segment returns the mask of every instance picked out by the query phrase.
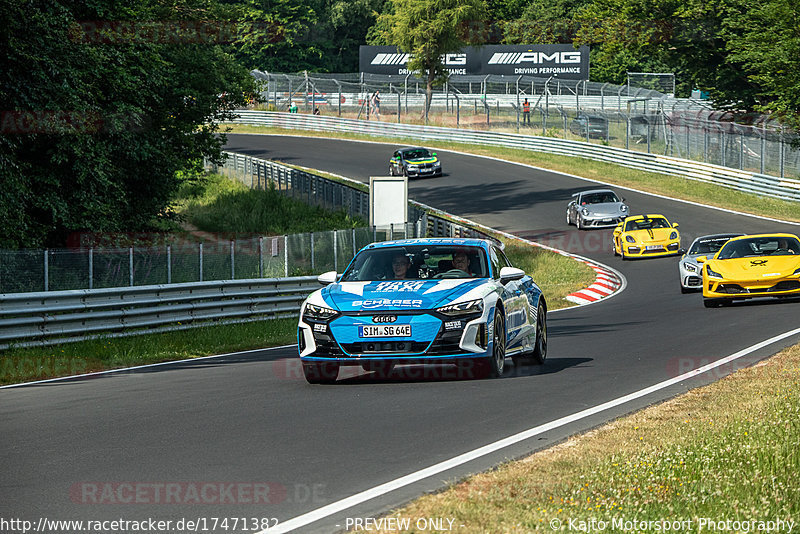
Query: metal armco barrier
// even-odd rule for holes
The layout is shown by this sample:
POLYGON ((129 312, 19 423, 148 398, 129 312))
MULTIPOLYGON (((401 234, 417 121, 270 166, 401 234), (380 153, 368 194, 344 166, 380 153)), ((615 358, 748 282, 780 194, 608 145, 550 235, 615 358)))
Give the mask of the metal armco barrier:
POLYGON ((747 172, 711 164, 656 154, 650 154, 619 148, 563 139, 517 134, 425 126, 288 113, 240 110, 237 123, 279 128, 351 133, 364 135, 390 137, 407 137, 432 141, 444 141, 514 148, 590 159, 658 173, 672 175, 764 196, 793 201, 800 201, 800 180, 747 172))
POLYGON ((173 330, 225 323, 253 321, 266 318, 295 317, 304 298, 320 286, 315 275, 281 279, 253 279, 87 290, 74 290, 0 295, 0 349, 16 346, 46 345, 79 340, 95 334, 108 333, 109 337, 173 330))

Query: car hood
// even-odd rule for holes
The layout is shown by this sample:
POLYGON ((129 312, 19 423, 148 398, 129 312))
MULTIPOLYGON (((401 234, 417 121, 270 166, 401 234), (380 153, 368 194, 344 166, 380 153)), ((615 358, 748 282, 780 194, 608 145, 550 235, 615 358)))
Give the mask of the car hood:
POLYGON ((631 236, 638 242, 644 243, 649 242, 658 242, 669 241, 673 231, 678 232, 672 228, 655 228, 657 229, 645 230, 638 230, 627 232, 625 233, 631 236))
POLYGON ((791 276, 800 266, 800 256, 788 255, 784 256, 766 256, 739 258, 719 260, 710 260, 708 264, 710 268, 729 280, 767 280, 791 276))
POLYGON ((449 303, 487 282, 487 279, 444 279, 440 280, 398 280, 359 282, 347 282, 335 283, 323 288, 321 296, 328 305, 340 311, 358 311, 381 310, 391 311, 432 309, 449 303))
POLYGON ((406 159, 406 162, 413 164, 433 163, 437 161, 437 157, 430 157, 426 158, 422 158, 406 159))
POLYGON ((600 203, 583 206, 579 206, 580 209, 586 208, 591 215, 596 215, 600 216, 607 215, 620 215, 622 203, 618 202, 612 203, 600 203))

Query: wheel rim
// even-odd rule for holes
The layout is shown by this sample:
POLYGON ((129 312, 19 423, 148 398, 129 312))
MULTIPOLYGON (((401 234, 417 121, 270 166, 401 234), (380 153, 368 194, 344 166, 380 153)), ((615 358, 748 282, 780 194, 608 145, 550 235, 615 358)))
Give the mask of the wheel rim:
POLYGON ((498 313, 495 320, 494 345, 493 356, 498 374, 502 374, 504 366, 505 352, 504 320, 502 315, 498 313))
POLYGON ((546 313, 540 304, 538 311, 537 322, 537 330, 538 346, 541 359, 545 359, 547 351, 547 338, 546 313))

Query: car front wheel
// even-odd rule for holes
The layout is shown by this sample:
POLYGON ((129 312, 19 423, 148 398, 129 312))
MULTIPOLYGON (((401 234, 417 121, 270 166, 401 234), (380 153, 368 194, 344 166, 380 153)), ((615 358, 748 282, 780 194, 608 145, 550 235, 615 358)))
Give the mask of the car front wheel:
POLYGON ((492 353, 490 357, 481 361, 477 367, 477 374, 479 378, 495 378, 499 377, 503 374, 505 363, 506 335, 505 319, 500 310, 496 310, 494 319, 493 348, 492 353))

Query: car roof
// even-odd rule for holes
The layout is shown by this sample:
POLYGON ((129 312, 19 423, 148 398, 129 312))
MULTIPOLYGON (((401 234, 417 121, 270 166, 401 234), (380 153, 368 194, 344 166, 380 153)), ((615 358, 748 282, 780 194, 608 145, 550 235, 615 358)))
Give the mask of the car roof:
POLYGON ((800 239, 797 235, 786 233, 771 233, 769 234, 762 234, 742 235, 738 237, 730 239, 730 241, 742 240, 752 238, 793 238, 799 240, 800 239))
POLYGON ((413 147, 409 146, 407 147, 403 147, 396 150, 402 152, 413 150, 420 150, 420 149, 424 150, 428 150, 427 148, 419 146, 413 147))
POLYGON ((711 234, 697 237, 692 243, 693 244, 701 240, 707 239, 711 240, 714 239, 731 238, 738 237, 746 235, 742 233, 719 233, 717 234, 711 234))
POLYGON ((487 248, 494 243, 487 239, 467 238, 412 238, 408 239, 396 240, 372 243, 362 248, 362 250, 369 249, 376 249, 400 246, 439 245, 461 246, 470 247, 468 246, 487 248))
POLYGON ((577 192, 573 194, 572 193, 572 197, 576 197, 580 195, 596 193, 604 193, 608 192, 613 193, 616 195, 616 192, 610 189, 592 189, 590 190, 586 190, 577 192))
POLYGON ((667 217, 663 215, 659 214, 641 214, 639 215, 635 215, 629 216, 625 218, 625 222, 632 220, 650 219, 657 218, 662 218, 667 219, 667 217))

